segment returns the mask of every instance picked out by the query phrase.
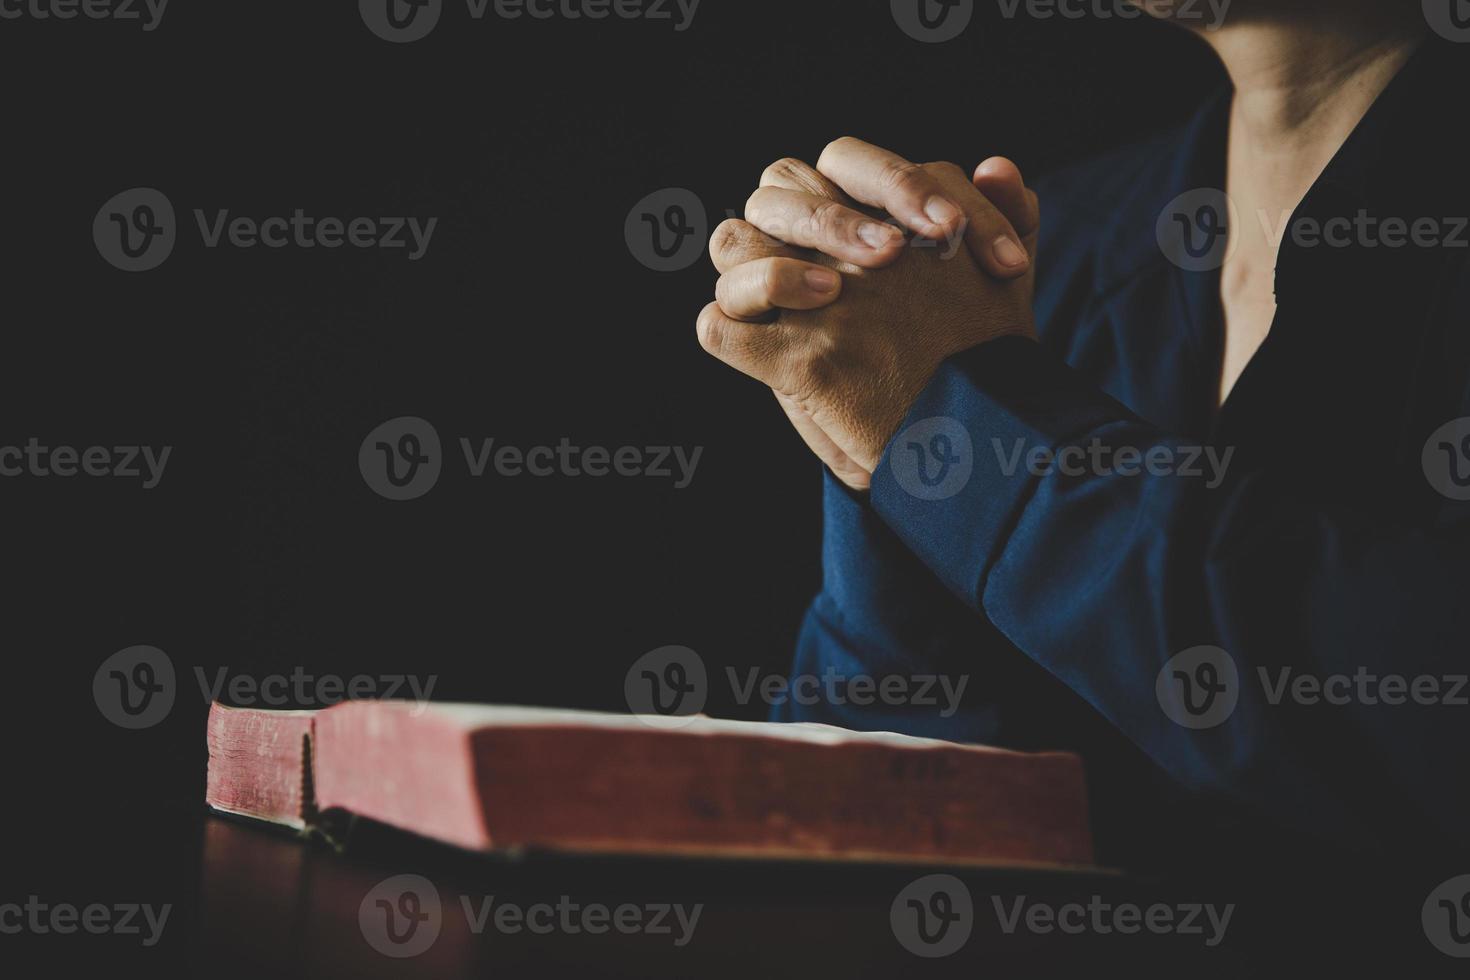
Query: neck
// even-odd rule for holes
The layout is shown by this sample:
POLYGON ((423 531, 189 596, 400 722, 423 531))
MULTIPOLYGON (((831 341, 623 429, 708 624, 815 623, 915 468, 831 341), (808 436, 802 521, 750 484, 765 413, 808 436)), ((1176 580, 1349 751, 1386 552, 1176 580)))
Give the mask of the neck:
POLYGON ((1286 163, 1310 185, 1417 47, 1427 31, 1416 4, 1388 4, 1372 2, 1292 0, 1253 14, 1248 8, 1218 30, 1200 33, 1226 66, 1235 88, 1231 122, 1232 156, 1239 150, 1262 162, 1286 163))
POLYGON ((1279 231, 1311 187, 1380 94, 1413 53, 1426 30, 1417 4, 1376 2, 1372 0, 1235 0, 1233 11, 1220 29, 1201 33, 1218 54, 1234 82, 1225 189, 1242 219, 1230 222, 1231 252, 1221 271, 1220 284, 1224 329, 1219 398, 1223 401, 1271 328, 1276 308, 1272 276, 1280 244, 1279 231))

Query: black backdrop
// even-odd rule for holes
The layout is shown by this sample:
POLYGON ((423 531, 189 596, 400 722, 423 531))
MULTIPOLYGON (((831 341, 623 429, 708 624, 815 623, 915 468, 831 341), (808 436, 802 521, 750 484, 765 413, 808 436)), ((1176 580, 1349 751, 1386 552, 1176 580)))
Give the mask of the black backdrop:
MULTIPOLYGON (((114 21, 0 21, 0 70, 5 94, 4 344, 0 444, 173 446, 158 488, 115 479, 3 478, 7 712, 16 773, 51 802, 8 815, 10 841, 43 839, 37 876, 56 872, 88 820, 75 805, 98 796, 196 805, 202 791, 204 704, 193 671, 437 674, 436 697, 622 709, 622 675, 638 654, 667 643, 694 647, 711 666, 783 668, 819 574, 819 472, 767 393, 702 354, 692 328, 716 278, 706 259, 681 272, 651 272, 625 246, 623 222, 636 201, 664 187, 694 190, 713 223, 742 206, 766 163, 788 154, 812 159, 832 137, 855 134, 918 158, 974 162, 1002 151, 1036 174, 1179 119, 1220 77, 1192 38, 1160 24, 1091 17, 1005 20, 986 2, 960 40, 931 46, 904 36, 884 0, 704 0, 686 32, 665 21, 472 20, 452 1, 431 36, 393 45, 367 31, 352 3, 175 3, 154 32, 114 21), (704 447, 692 485, 631 478, 468 478, 455 441, 462 436, 502 443, 704 447), (422 260, 380 249, 204 248, 192 209, 236 215, 433 216, 440 220, 422 260), (107 655, 137 643, 166 650, 179 673, 180 699, 164 723, 137 733, 113 728, 92 702, 92 676, 107 655), (431 493, 403 503, 376 496, 357 470, 358 447, 375 425, 404 414, 431 420, 445 443, 445 471, 431 493), (161 189, 178 212, 179 243, 158 269, 129 275, 102 261, 89 230, 102 202, 134 186, 161 189)), ((716 685, 711 712, 758 717, 763 708, 734 704, 716 685)))

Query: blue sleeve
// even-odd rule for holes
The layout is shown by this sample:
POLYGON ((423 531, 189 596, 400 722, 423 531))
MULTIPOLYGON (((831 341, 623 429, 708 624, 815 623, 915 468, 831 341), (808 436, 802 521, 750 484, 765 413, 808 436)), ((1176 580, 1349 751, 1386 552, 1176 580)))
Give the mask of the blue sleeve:
POLYGON ((915 677, 946 676, 950 691, 964 685, 955 711, 937 680, 929 689, 937 704, 853 704, 847 699, 828 696, 787 700, 774 706, 773 720, 821 722, 859 730, 886 730, 953 740, 994 743, 998 737, 998 715, 983 678, 974 677, 973 653, 984 641, 986 624, 937 581, 875 513, 864 495, 855 494, 824 469, 823 583, 802 624, 791 678, 882 678, 893 677, 913 685, 915 677))
POLYGON ((880 730, 1029 750, 1078 749, 1099 744, 1108 724, 1056 679, 1018 652, 990 622, 952 594, 879 516, 866 494, 854 493, 824 469, 823 584, 802 622, 791 678, 791 696, 773 706, 772 720, 825 722, 856 730, 880 730), (897 697, 869 696, 864 704, 846 696, 848 683, 866 678, 876 685, 898 683, 897 697), (819 696, 796 697, 795 683, 802 678, 823 683, 819 696))
POLYGON ((1213 487, 1205 479, 1026 465, 1015 452, 1095 445, 1186 451, 1187 444, 1141 421, 1038 343, 1009 337, 950 358, 924 391, 873 477, 872 507, 953 593, 989 618, 1017 647, 1085 699, 1177 781, 1193 791, 1230 800, 1275 819, 1359 840, 1397 826, 1437 827, 1450 840, 1464 842, 1470 782, 1455 775, 1470 771, 1470 710, 1448 704, 1374 703, 1311 704, 1281 693, 1282 677, 1441 677, 1443 695, 1466 673, 1465 638, 1470 635, 1470 566, 1463 544, 1448 536, 1321 512, 1310 499, 1266 473, 1235 466, 1213 487), (932 451, 960 475, 918 471, 909 456, 932 451))

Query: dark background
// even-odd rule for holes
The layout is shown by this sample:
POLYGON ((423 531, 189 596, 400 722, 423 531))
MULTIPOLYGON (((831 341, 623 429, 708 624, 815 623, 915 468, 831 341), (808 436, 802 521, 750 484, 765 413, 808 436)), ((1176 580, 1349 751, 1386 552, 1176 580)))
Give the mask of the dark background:
MULTIPOLYGON (((173 446, 160 487, 107 479, 1 478, 7 778, 31 804, 5 808, 11 886, 75 894, 100 861, 118 870, 113 889, 160 902, 194 887, 191 842, 152 829, 157 812, 200 805, 206 708, 193 672, 437 675, 436 698, 623 709, 623 672, 641 653, 669 643, 694 647, 711 667, 783 669, 819 575, 819 471, 767 392, 702 353, 692 326, 716 279, 707 260, 673 274, 639 265, 623 241, 624 219, 636 201, 666 186, 693 189, 714 223, 743 205, 766 164, 787 154, 813 160, 831 138, 854 134, 917 159, 974 163, 998 152, 1037 175, 1180 119, 1220 78, 1213 61, 1185 33, 1143 20, 1004 20, 985 2, 960 40, 932 46, 905 37, 883 0, 704 0, 688 32, 661 21, 472 20, 451 0, 435 32, 415 44, 391 45, 369 34, 352 3, 174 3, 155 32, 112 21, 0 21, 5 136, 0 444, 173 446), (299 207, 314 216, 438 216, 428 255, 410 263, 402 251, 203 248, 192 209, 264 218, 299 207), (704 447, 691 487, 647 479, 467 477, 457 438, 517 444, 704 447), (399 504, 374 495, 357 471, 358 446, 373 427, 401 414, 428 418, 445 440, 446 472, 428 496, 399 504), (91 678, 107 655, 136 643, 161 647, 179 670, 180 697, 166 722, 140 733, 113 728, 92 703, 91 678), (180 243, 160 269, 127 275, 101 260, 89 229, 102 202, 135 185, 162 189, 179 213, 180 243)), ((761 705, 739 706, 716 684, 710 713, 759 718, 761 705)))

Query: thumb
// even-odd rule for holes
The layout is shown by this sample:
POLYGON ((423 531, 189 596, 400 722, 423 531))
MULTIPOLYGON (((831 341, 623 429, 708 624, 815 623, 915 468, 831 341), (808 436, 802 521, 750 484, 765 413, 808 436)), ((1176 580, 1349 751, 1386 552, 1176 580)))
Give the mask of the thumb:
POLYGON ((974 185, 1012 225, 1033 261, 1036 256, 1036 246, 1040 223, 1039 203, 1036 194, 1025 186, 1021 172, 1014 162, 1005 157, 995 156, 984 160, 975 170, 972 180, 974 185))

